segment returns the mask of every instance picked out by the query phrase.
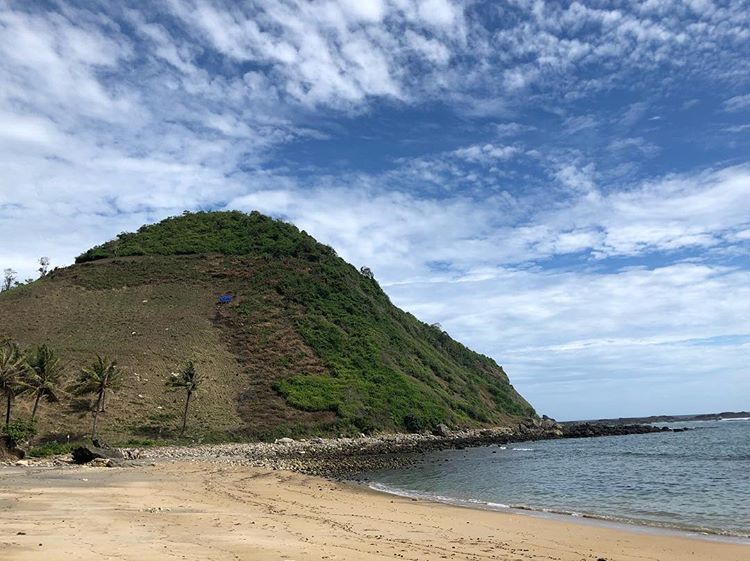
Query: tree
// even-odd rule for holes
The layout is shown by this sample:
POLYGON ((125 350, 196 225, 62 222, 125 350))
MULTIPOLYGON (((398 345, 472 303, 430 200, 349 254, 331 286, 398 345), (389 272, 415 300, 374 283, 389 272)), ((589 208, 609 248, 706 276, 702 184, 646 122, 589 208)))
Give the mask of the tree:
POLYGON ((6 399, 5 425, 7 428, 10 423, 12 403, 15 398, 20 392, 22 388, 21 383, 21 378, 27 367, 24 355, 19 348, 17 344, 10 342, 0 347, 0 392, 6 399))
POLYGON ((186 398, 185 407, 183 413, 182 424, 180 436, 184 435, 186 429, 186 425, 189 406, 192 395, 199 387, 203 383, 204 379, 202 375, 196 371, 193 362, 189 360, 179 373, 172 373, 166 382, 167 387, 173 391, 182 390, 186 390, 186 398))
POLYGON ((34 400, 31 418, 34 422, 40 401, 44 399, 49 403, 59 402, 61 379, 63 372, 63 366, 60 360, 46 344, 37 347, 28 355, 27 360, 28 367, 22 379, 23 393, 32 396, 34 400))
POLYGON ((81 396, 92 395, 97 395, 96 405, 93 412, 92 440, 96 438, 96 434, 98 414, 104 411, 104 402, 107 391, 114 391, 120 387, 122 372, 117 366, 115 361, 110 361, 108 358, 97 355, 96 360, 89 367, 81 369, 79 374, 71 389, 72 394, 81 396))
POLYGON ((2 290, 9 290, 14 284, 16 278, 17 272, 10 268, 6 268, 3 272, 3 279, 2 290))
POLYGON ((38 262, 40 266, 38 270, 40 274, 40 278, 41 278, 47 275, 50 263, 50 259, 45 256, 39 258, 38 262))

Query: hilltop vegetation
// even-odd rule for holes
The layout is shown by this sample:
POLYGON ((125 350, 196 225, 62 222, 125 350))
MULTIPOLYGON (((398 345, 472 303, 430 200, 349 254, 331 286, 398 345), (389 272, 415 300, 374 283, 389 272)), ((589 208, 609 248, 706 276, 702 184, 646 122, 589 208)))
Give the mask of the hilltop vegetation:
POLYGON ((156 224, 142 226, 136 233, 123 233, 113 240, 89 250, 77 257, 76 262, 81 263, 106 258, 133 256, 208 254, 265 256, 277 258, 292 257, 314 260, 318 260, 324 255, 334 255, 333 249, 318 243, 315 239, 291 225, 255 212, 248 214, 232 211, 228 212, 211 212, 185 213, 178 217, 168 218, 156 224))
MULTIPOLYGON (((534 415, 533 409, 513 388, 502 368, 489 358, 473 352, 434 327, 393 306, 376 281, 336 256, 334 251, 293 226, 252 212, 189 213, 148 226, 82 253, 74 266, 54 271, 40 281, 0 294, 0 316, 12 318, 0 327, 0 333, 25 345, 47 342, 72 362, 106 351, 126 371, 122 389, 105 414, 114 418, 103 426, 111 439, 174 437, 179 426, 181 400, 163 391, 164 379, 188 359, 207 377, 191 408, 197 418, 192 435, 212 439, 270 438, 285 435, 358 433, 380 430, 425 430, 442 423, 452 426, 477 426, 501 424, 534 415), (218 302, 221 294, 232 294, 231 303, 218 302)), ((61 407, 42 430, 51 433, 88 425, 88 419, 70 403, 61 407)))

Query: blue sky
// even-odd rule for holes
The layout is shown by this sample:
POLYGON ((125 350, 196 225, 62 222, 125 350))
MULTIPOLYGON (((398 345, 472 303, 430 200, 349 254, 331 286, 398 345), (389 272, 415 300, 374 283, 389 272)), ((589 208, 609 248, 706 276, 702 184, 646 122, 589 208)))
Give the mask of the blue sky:
POLYGON ((677 1, 556 3, 429 0, 384 0, 237 2, 187 1, 137 2, 0 2, 0 265, 30 277, 43 254, 56 265, 67 265, 83 250, 122 231, 190 209, 256 209, 298 224, 356 265, 369 265, 395 303, 503 364, 516 385, 540 411, 562 419, 750 408, 750 2, 677 1))

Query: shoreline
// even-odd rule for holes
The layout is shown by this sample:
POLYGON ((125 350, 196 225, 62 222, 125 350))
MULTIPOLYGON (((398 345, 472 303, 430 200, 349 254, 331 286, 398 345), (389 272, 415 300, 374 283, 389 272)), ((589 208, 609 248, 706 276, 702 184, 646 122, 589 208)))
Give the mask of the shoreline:
POLYGON ((0 470, 0 514, 5 532, 0 539, 0 559, 73 558, 86 561, 111 557, 116 552, 121 559, 169 559, 273 561, 344 560, 379 561, 396 558, 418 561, 437 561, 441 559, 523 561, 642 561, 645 557, 661 561, 743 561, 750 551, 747 545, 679 536, 648 533, 507 512, 469 508, 393 496, 369 488, 286 471, 178 459, 124 469, 81 466, 53 469, 7 467, 0 470))
POLYGON ((153 447, 138 449, 122 449, 127 459, 163 459, 220 458, 257 467, 268 467, 339 479, 349 479, 361 473, 384 468, 402 468, 412 465, 427 453, 442 450, 468 448, 545 440, 648 434, 678 433, 690 429, 659 427, 648 425, 600 425, 585 423, 561 425, 551 420, 533 420, 510 427, 506 426, 478 429, 450 430, 444 426, 432 433, 385 433, 372 436, 298 439, 282 438, 273 443, 243 443, 210 445, 153 447))
POLYGON ((369 482, 342 481, 356 487, 362 486, 376 493, 431 502, 437 504, 484 511, 510 514, 559 521, 565 523, 588 525, 630 532, 690 538, 713 542, 730 543, 750 546, 750 535, 741 535, 709 529, 686 526, 682 527, 665 523, 661 524, 645 520, 610 517, 593 513, 583 513, 515 505, 508 505, 481 501, 465 500, 397 489, 384 486, 374 487, 381 484, 369 482))

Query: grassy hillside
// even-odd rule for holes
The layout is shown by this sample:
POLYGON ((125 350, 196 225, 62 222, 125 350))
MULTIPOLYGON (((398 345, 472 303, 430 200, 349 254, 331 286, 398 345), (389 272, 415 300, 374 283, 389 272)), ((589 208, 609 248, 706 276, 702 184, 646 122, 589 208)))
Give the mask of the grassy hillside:
MULTIPOLYGON (((164 392, 164 378, 190 358, 209 379, 191 407, 190 434, 207 439, 269 438, 282 435, 333 434, 380 430, 420 430, 444 423, 457 427, 499 424, 535 414, 529 404, 513 389, 501 367, 487 357, 474 353, 447 335, 392 305, 378 284, 336 256, 335 252, 293 226, 252 212, 190 213, 146 227, 83 253, 74 266, 55 271, 42 280, 0 294, 0 337, 9 337, 25 345, 47 342, 65 358, 71 375, 98 352, 115 357, 126 372, 125 384, 100 420, 104 436, 114 441, 142 438, 173 438, 182 404, 182 395, 164 392), (220 303, 217 296, 232 293, 232 303, 220 303)), ((85 432, 90 419, 83 403, 70 400, 60 405, 43 405, 41 420, 44 432, 62 434, 85 432)))

